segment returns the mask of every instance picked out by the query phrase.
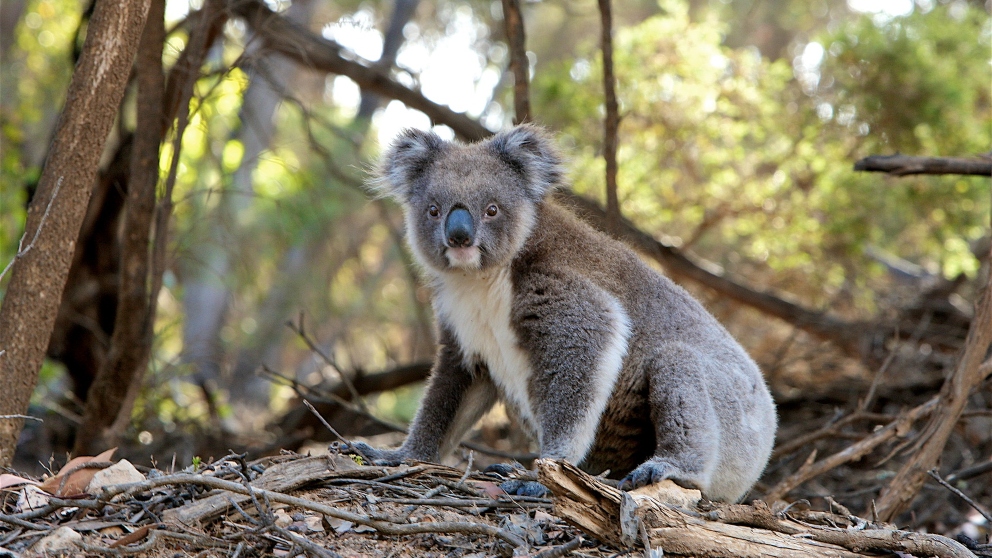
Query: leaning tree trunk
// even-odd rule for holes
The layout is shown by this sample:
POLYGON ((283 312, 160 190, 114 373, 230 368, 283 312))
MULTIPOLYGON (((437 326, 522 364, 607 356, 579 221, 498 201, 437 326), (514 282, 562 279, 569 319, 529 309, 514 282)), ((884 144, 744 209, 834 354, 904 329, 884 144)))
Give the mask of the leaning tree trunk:
POLYGON ((117 310, 108 354, 91 387, 95 391, 93 397, 87 397, 82 426, 77 433, 74 454, 97 452, 100 439, 105 436, 104 429, 114 420, 127 398, 127 392, 147 363, 151 346, 151 300, 148 292, 149 244, 156 205, 156 192, 159 176, 159 153, 163 132, 163 107, 165 80, 162 64, 162 51, 165 39, 164 16, 164 0, 153 0, 137 56, 137 123, 133 141, 123 234, 117 310))
POLYGON ((26 412, 46 351, 82 221, 86 211, 105 141, 113 125, 129 76, 150 1, 102 0, 96 3, 79 62, 73 74, 62 115, 34 198, 28 210, 24 245, 20 247, 0 312, 0 385, 0 466, 10 465, 24 418, 3 418, 26 412))

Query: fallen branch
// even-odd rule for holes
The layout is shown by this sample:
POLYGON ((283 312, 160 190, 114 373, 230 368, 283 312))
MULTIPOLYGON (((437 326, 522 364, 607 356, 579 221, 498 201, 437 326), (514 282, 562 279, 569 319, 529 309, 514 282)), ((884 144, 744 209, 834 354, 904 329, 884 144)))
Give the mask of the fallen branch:
POLYGON ((900 176, 920 174, 943 175, 952 174, 963 175, 992 176, 992 158, 988 155, 976 158, 946 157, 919 157, 896 154, 887 156, 877 155, 866 157, 856 162, 853 170, 872 172, 883 172, 896 176, 900 176))
POLYGON ((767 493, 763 500, 771 505, 781 499, 796 487, 845 463, 859 460, 879 446, 897 436, 904 436, 915 421, 931 413, 937 405, 937 398, 933 398, 903 414, 883 428, 877 431, 860 441, 842 450, 819 462, 814 463, 810 459, 797 471, 781 481, 767 493))
POLYGON ((859 518, 819 512, 815 515, 824 525, 796 520, 785 514, 773 514, 765 504, 757 502, 753 505, 718 505, 710 512, 690 503, 698 498, 698 492, 678 487, 669 482, 653 485, 627 493, 605 485, 567 462, 546 460, 537 460, 539 481, 552 491, 555 514, 589 534, 618 548, 626 549, 640 541, 639 531, 646 531, 650 545, 668 554, 702 557, 859 557, 870 551, 896 551, 928 556, 972 558, 973 554, 959 543, 943 536, 914 533, 875 525, 859 518), (655 496, 674 493, 677 498, 681 494, 682 502, 672 503, 655 496), (831 522, 848 528, 832 527, 831 522))
POLYGON ((983 368, 992 340, 992 282, 991 275, 978 297, 974 316, 966 340, 965 346, 952 372, 946 379, 938 396, 938 404, 930 420, 919 436, 914 452, 879 496, 877 507, 880 518, 889 522, 908 508, 924 484, 927 472, 935 467, 954 428, 961 416, 973 391, 983 383, 986 376, 983 368))
MULTIPOLYGON (((498 538, 515 547, 525 546, 525 542, 514 534, 487 524, 470 522, 428 522, 400 524, 363 514, 355 513, 314 501, 287 495, 281 492, 198 474, 180 473, 133 483, 105 487, 97 500, 101 502, 109 502, 113 497, 123 494, 131 495, 163 486, 180 485, 199 485, 237 494, 242 502, 253 497, 302 508, 330 517, 372 527, 384 535, 406 535, 424 533, 446 533, 479 534, 498 538)), ((356 468, 347 470, 351 475, 359 472, 377 474, 380 470, 374 467, 359 467, 347 457, 339 456, 317 458, 305 458, 296 461, 312 465, 315 460, 322 461, 325 476, 336 471, 327 467, 332 463, 339 465, 349 462, 356 468)), ((163 516, 167 523, 187 525, 203 520, 206 516, 199 513, 181 513, 191 506, 170 510, 163 516)), ((294 476, 300 486, 315 480, 311 475, 294 476)), ((221 492, 208 498, 232 500, 231 495, 221 492)), ((285 471, 278 476, 285 482, 293 481, 285 477, 285 471)), ((268 471, 255 484, 265 484, 263 480, 268 471)), ((224 510, 212 510, 217 514, 224 510)))

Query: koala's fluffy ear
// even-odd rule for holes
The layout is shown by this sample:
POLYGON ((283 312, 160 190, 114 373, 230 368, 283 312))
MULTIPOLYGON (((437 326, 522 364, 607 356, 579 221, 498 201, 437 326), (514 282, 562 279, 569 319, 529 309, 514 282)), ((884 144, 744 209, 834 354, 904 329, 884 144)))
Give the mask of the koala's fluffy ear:
POLYGON ((447 143, 433 132, 419 130, 410 128, 403 131, 392 143, 382 158, 378 172, 378 177, 371 186, 382 195, 390 196, 402 201, 409 199, 412 189, 447 143))
POLYGON ((562 176, 562 160, 551 139, 542 128, 527 124, 523 124, 495 136, 490 142, 491 148, 496 155, 524 178, 528 196, 535 201, 539 201, 553 188, 558 184, 562 176))

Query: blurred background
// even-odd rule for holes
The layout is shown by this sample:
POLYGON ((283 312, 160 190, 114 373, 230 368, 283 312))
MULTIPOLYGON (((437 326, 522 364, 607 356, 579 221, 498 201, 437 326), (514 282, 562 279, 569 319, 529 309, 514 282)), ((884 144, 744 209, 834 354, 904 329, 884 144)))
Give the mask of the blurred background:
MULTIPOLYGON (((664 0, 614 2, 615 69, 620 110, 619 195, 621 212, 640 232, 685 256, 692 266, 796 309, 791 316, 670 269, 742 342, 762 367, 780 407, 783 443, 828 423, 845 410, 890 415, 935 393, 962 346, 989 256, 990 178, 958 176, 893 177, 853 171, 854 161, 872 154, 980 156, 992 147, 992 29, 989 2, 961 0, 664 0)), ((430 301, 402 241, 402 215, 392 202, 371 199, 362 187, 382 148, 404 127, 432 128, 444 138, 467 139, 450 123, 410 107, 392 91, 276 52, 262 31, 232 7, 218 26, 194 87, 189 126, 179 143, 162 143, 162 177, 180 144, 167 249, 148 371, 121 442, 122 454, 140 463, 182 464, 239 451, 319 450, 335 438, 299 401, 305 395, 343 436, 369 436, 378 445, 403 439, 394 427, 411 420, 435 347, 430 301)), ((337 50, 339 58, 377 70, 416 95, 496 132, 514 122, 513 81, 500 1, 257 1, 337 50)), ((129 143, 135 131, 135 91, 129 90, 108 146, 30 413, 45 422, 28 421, 14 467, 36 473, 65 459, 81 422, 83 403, 108 349, 117 302, 119 238, 129 143)), ((5 0, 0 7, 0 265, 12 260, 93 6, 78 0, 5 0)), ((523 3, 532 119, 554 132, 569 163, 569 184, 583 200, 602 203, 604 196, 602 63, 599 48, 600 16, 594 1, 541 0, 523 3)), ((992 392, 987 381, 973 398, 949 445, 943 466, 956 470, 989 460, 992 444, 992 392)), ((795 497, 834 496, 862 503, 892 471, 879 463, 890 448, 796 490, 795 497)), ((473 433, 477 463, 533 452, 498 408, 473 433)), ((167 0, 165 70, 183 58, 201 3, 167 0)), ((872 432, 871 416, 812 443, 838 448, 872 432)), ((967 524, 968 508, 949 503, 917 524, 967 524)), ((808 451, 775 454, 767 483, 797 468, 808 451)))

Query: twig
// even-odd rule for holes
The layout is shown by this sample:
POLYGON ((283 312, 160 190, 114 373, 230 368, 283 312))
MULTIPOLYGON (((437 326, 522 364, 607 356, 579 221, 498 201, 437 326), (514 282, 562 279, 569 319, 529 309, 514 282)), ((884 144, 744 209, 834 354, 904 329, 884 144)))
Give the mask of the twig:
POLYGON ((569 542, 541 552, 535 555, 534 558, 559 558, 568 555, 582 544, 583 540, 581 536, 577 536, 569 542))
POLYGON ((27 230, 23 233, 18 245, 18 251, 11 260, 0 273, 0 282, 16 260, 24 256, 33 248, 46 221, 63 182, 64 177, 60 176, 57 181, 54 190, 38 225, 30 242, 27 247, 22 247, 27 234, 27 230))
POLYGON ((219 541, 207 536, 188 533, 182 533, 165 530, 151 530, 148 536, 148 541, 136 546, 121 548, 113 548, 90 544, 80 541, 76 543, 80 548, 88 552, 102 555, 121 556, 144 554, 156 548, 161 548, 160 538, 170 538, 202 546, 216 548, 230 548, 231 544, 225 541, 219 541))
POLYGON ((63 495, 62 493, 71 477, 73 475, 78 471, 86 469, 105 469, 114 465, 114 463, 109 461, 101 462, 95 462, 91 461, 77 465, 66 471, 60 471, 59 474, 62 477, 55 492, 56 495, 63 495))
POLYGON ((992 526, 992 515, 986 510, 971 499, 971 498, 955 487, 951 485, 941 477, 936 469, 932 469, 927 473, 940 484, 962 499, 983 516, 988 524, 992 526))
POLYGON ((278 492, 256 488, 227 480, 195 474, 181 473, 138 482, 104 487, 96 503, 109 502, 113 497, 122 494, 134 494, 162 486, 189 484, 204 486, 249 496, 261 497, 276 502, 299 507, 332 517, 372 527, 381 533, 389 535, 403 535, 425 533, 451 533, 476 534, 496 537, 501 539, 515 547, 524 546, 524 541, 515 535, 504 530, 489 525, 469 522, 424 522, 408 524, 399 524, 381 520, 362 514, 354 513, 310 500, 294 497, 278 492))
POLYGON ((959 480, 967 480, 992 471, 992 460, 958 471, 949 475, 946 480, 949 482, 955 482, 959 480))
POLYGON ((300 546, 310 553, 322 558, 340 558, 342 557, 338 554, 323 548, 304 537, 279 526, 274 523, 270 528, 295 544, 300 546))
POLYGON ((988 155, 977 158, 945 157, 923 157, 909 156, 896 154, 887 156, 876 155, 863 158, 855 163, 853 170, 873 172, 883 172, 896 176, 919 174, 932 174, 943 175, 950 174, 983 176, 988 177, 992 176, 992 159, 988 155))
POLYGON ((828 437, 841 437, 840 429, 849 424, 859 421, 881 421, 891 420, 892 416, 881 414, 856 412, 839 418, 835 417, 818 430, 797 437, 776 447, 771 457, 772 460, 788 455, 812 442, 828 437))
MULTIPOLYGON (((384 420, 331 392, 327 391, 318 391, 295 380, 272 370, 263 364, 260 369, 273 378, 286 382, 301 398, 305 399, 304 391, 314 396, 326 399, 347 409, 383 427, 396 432, 407 433, 407 429, 400 425, 384 420)), ((526 461, 535 459, 539 456, 534 453, 519 454, 495 449, 476 443, 468 441, 461 441, 459 446, 472 451, 496 457, 518 461, 526 461)))
MULTIPOLYGON (((31 416, 25 415, 13 414, 15 415, 0 415, 0 420, 14 420, 16 419, 31 420, 39 422, 44 422, 43 419, 31 416)), ((6 351, 0 351, 0 357, 2 354, 6 351)))
POLYGON ((286 325, 293 331, 305 342, 309 349, 321 357, 322 360, 337 372, 341 380, 345 385, 352 396, 354 404, 359 406, 363 411, 368 412, 364 402, 358 393, 351 379, 337 364, 331 357, 317 346, 313 340, 308 336, 305 330, 304 319, 304 313, 300 312, 297 325, 290 321, 286 325))
MULTIPOLYGON (((532 507, 551 509, 552 505, 550 500, 543 502, 523 502, 496 500, 489 498, 433 498, 429 491, 425 498, 403 498, 381 497, 378 501, 414 506, 442 506, 456 508, 468 508, 472 507, 485 508, 520 508, 522 504, 532 507)), ((443 484, 434 489, 444 489, 443 484)))
POLYGON ((784 497, 788 492, 802 484, 844 463, 857 460, 863 457, 880 445, 898 435, 911 426, 916 420, 933 412, 938 400, 934 397, 925 403, 918 406, 898 417, 885 427, 877 431, 860 441, 838 452, 819 462, 813 463, 806 463, 796 472, 781 481, 767 493, 763 500, 770 504, 784 497))

